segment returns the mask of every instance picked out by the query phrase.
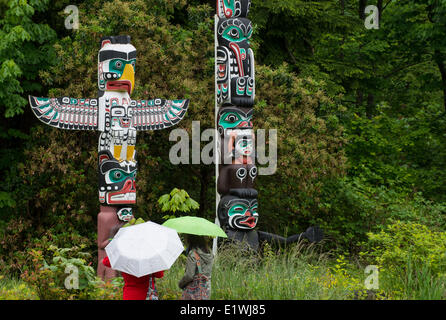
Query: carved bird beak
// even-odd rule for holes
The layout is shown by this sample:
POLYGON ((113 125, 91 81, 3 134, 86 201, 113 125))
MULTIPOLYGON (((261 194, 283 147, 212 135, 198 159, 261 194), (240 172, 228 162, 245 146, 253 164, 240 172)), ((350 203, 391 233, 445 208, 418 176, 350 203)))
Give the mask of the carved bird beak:
POLYGON ((126 64, 122 75, 118 80, 119 81, 129 81, 131 85, 129 89, 127 90, 129 94, 130 95, 133 91, 135 83, 135 71, 132 65, 130 64, 126 64))

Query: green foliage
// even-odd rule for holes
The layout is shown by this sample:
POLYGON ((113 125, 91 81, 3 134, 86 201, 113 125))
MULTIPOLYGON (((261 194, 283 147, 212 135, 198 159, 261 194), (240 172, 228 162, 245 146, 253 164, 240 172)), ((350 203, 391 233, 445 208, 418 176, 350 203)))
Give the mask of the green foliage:
POLYGON ((346 126, 349 140, 346 150, 350 162, 349 174, 374 185, 385 186, 399 192, 422 192, 426 198, 444 201, 445 190, 442 182, 445 174, 441 167, 445 157, 446 138, 443 133, 446 129, 446 123, 441 110, 437 107, 432 106, 428 108, 419 110, 410 116, 395 118, 389 115, 389 106, 384 105, 377 108, 378 115, 370 119, 355 114, 346 126))
POLYGON ((369 242, 373 245, 371 254, 379 265, 386 266, 387 269, 393 272, 401 270, 409 262, 415 265, 424 265, 431 269, 433 274, 446 276, 446 232, 435 232, 423 225, 415 223, 406 223, 398 221, 390 225, 385 229, 377 233, 369 233, 369 242))
POLYGON ((0 14, 0 105, 5 117, 12 117, 24 113, 23 109, 27 103, 27 99, 22 96, 25 92, 41 90, 42 86, 35 82, 38 76, 39 71, 43 70, 51 64, 54 58, 53 51, 51 45, 56 38, 56 33, 45 23, 37 23, 33 21, 33 17, 38 13, 45 12, 48 8, 49 0, 26 2, 28 1, 9 0, 6 5, 6 10, 0 14))
POLYGON ((417 223, 425 225, 434 230, 446 230, 446 221, 444 213, 446 209, 445 203, 426 200, 421 193, 414 193, 398 192, 395 187, 391 189, 384 186, 376 186, 357 177, 347 178, 325 183, 321 198, 326 201, 319 205, 320 213, 317 217, 320 225, 325 230, 327 246, 341 250, 346 249, 356 253, 360 250, 362 242, 367 240, 367 233, 378 231, 395 220, 399 220, 410 223, 417 223))
MULTIPOLYGON (((184 190, 175 188, 168 194, 162 195, 158 200, 158 204, 159 204, 163 212, 170 211, 174 213, 177 211, 182 212, 188 212, 192 210, 195 210, 199 208, 199 204, 189 196, 189 194, 184 190)), ((167 215, 162 218, 166 219, 174 217, 174 216, 167 215)))
POLYGON ((370 250, 360 254, 380 266, 380 275, 383 279, 383 289, 388 290, 390 285, 398 298, 413 299, 441 299, 446 297, 446 232, 438 232, 432 231, 424 225, 416 223, 408 223, 397 221, 392 224, 388 225, 385 229, 377 233, 369 233, 369 246, 370 250))
POLYGON ((316 115, 315 110, 319 107, 333 108, 336 102, 326 95, 320 86, 320 82, 312 79, 303 79, 288 71, 286 64, 276 69, 263 66, 257 66, 256 85, 256 98, 258 102, 255 106, 255 126, 266 130, 277 129, 277 151, 278 157, 277 170, 273 175, 259 176, 256 181, 256 187, 259 192, 259 226, 277 233, 285 232, 279 226, 289 226, 289 232, 300 232, 311 223, 315 222, 315 209, 324 200, 320 197, 325 181, 342 177, 345 173, 345 168, 346 159, 343 147, 346 141, 343 135, 343 128, 335 116, 326 120, 316 115))
POLYGON ((146 222, 141 218, 137 218, 139 219, 132 218, 131 220, 122 226, 122 227, 126 227, 128 226, 140 224, 146 222))
MULTIPOLYGON (((307 300, 324 299, 341 300, 359 298, 357 292, 364 290, 361 274, 354 266, 339 263, 335 266, 330 265, 329 256, 320 252, 321 247, 308 246, 300 244, 292 245, 285 251, 275 251, 268 245, 264 246, 262 253, 251 251, 242 251, 239 246, 228 243, 220 249, 213 265, 211 299, 222 300, 255 300, 259 299, 274 300, 307 300), (355 274, 347 273, 347 269, 356 269, 355 274)), ((178 281, 184 274, 185 261, 184 256, 180 256, 166 275, 157 284, 161 299, 176 299, 181 296, 181 291, 178 287, 178 281)))
MULTIPOLYGON (((383 265, 394 266, 399 258, 401 279, 383 271, 381 282, 388 298, 441 298, 444 282, 438 274, 441 253, 432 265, 421 260, 421 256, 437 253, 434 238, 446 230, 445 165, 446 153, 445 116, 446 76, 440 71, 446 60, 445 1, 386 1, 377 30, 366 30, 359 1, 253 0, 250 15, 254 29, 252 44, 256 61, 256 99, 254 123, 256 129, 278 129, 278 163, 275 175, 257 177, 256 188, 259 192, 259 229, 281 234, 300 232, 311 224, 320 224, 326 236, 324 247, 357 254, 370 233, 377 235, 389 225, 396 234, 416 234, 416 242, 407 242, 387 231, 386 249, 381 248, 384 236, 373 242, 375 258, 384 257, 383 265), (395 254, 392 240, 404 247, 402 256, 395 254), (401 220, 404 226, 394 227, 394 220, 401 220)), ((80 10, 80 29, 69 32, 63 29, 63 2, 9 0, 0 2, 0 136, 2 144, 0 167, 3 175, 0 194, 0 272, 16 277, 43 261, 28 254, 29 247, 41 252, 51 269, 34 270, 34 274, 50 294, 76 299, 83 294, 63 291, 55 282, 60 281, 62 264, 72 259, 70 250, 54 261, 49 247, 83 247, 94 256, 96 252, 97 176, 97 135, 90 132, 71 132, 47 127, 39 123, 26 108, 28 94, 47 96, 95 97, 97 93, 97 60, 98 40, 105 35, 130 34, 138 53, 134 99, 160 98, 190 98, 191 104, 187 116, 178 126, 191 132, 191 121, 200 121, 202 129, 214 127, 213 89, 214 69, 213 8, 203 1, 168 0, 164 1, 86 1, 77 3, 80 10), (42 279, 45 275, 54 280, 54 285, 42 279)), ((244 271, 233 280, 218 275, 222 285, 213 294, 218 298, 251 297, 350 298, 362 292, 358 273, 341 260, 333 266, 310 267, 296 257, 286 263, 265 247, 265 262, 259 265, 234 254, 227 266, 216 264, 227 275, 238 269, 244 271), (222 286, 225 281, 234 287, 244 283, 248 286, 236 290, 222 286), (275 294, 262 282, 266 277, 274 284, 275 294), (275 262, 277 274, 267 274, 275 262), (245 266, 253 266, 260 276, 254 274, 245 266), (278 274, 287 275, 285 284, 278 274)), ((176 213, 199 209, 193 198, 200 200, 200 215, 213 219, 215 215, 215 188, 212 165, 172 165, 168 160, 169 132, 164 130, 138 135, 138 203, 135 212, 146 220, 160 221, 176 213), (179 185, 190 193, 175 188, 179 185)), ((180 297, 175 279, 163 279, 165 298, 180 297)), ((88 298, 109 296, 112 284, 99 284, 88 298)), ((24 285, 20 283, 3 291, 8 298, 24 285)), ((37 295, 26 284, 22 296, 27 299, 37 295)), ((97 262, 93 258, 89 266, 94 267, 97 262)))
POLYGON ((34 300, 38 299, 38 297, 34 290, 23 281, 12 279, 7 279, 6 280, 4 276, 0 276, 0 300, 34 300))
POLYGON ((55 246, 50 246, 49 250, 51 256, 51 263, 48 263, 45 257, 45 253, 39 250, 30 249, 28 253, 32 258, 33 264, 31 268, 27 269, 22 273, 21 278, 29 285, 33 287, 40 300, 77 300, 96 299, 100 297, 103 299, 119 299, 121 282, 112 282, 108 284, 104 284, 100 279, 96 277, 96 271, 86 259, 90 258, 91 254, 87 252, 82 252, 83 247, 59 248, 55 246))

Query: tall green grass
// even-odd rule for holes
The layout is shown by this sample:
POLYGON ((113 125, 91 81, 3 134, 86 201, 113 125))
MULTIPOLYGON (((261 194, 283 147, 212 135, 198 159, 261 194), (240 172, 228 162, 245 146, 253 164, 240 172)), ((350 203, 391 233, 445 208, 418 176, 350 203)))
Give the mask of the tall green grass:
MULTIPOLYGON (((381 267, 379 274, 379 290, 367 291, 363 283, 367 276, 364 272, 364 266, 347 260, 344 256, 334 256, 320 250, 320 246, 300 243, 289 246, 285 249, 273 249, 266 244, 261 253, 244 250, 239 246, 228 244, 219 249, 213 265, 211 299, 220 300, 260 300, 328 300, 372 299, 433 300, 446 299, 446 276, 432 273, 427 264, 422 264, 409 259, 406 264, 381 267)), ((165 277, 156 281, 161 300, 180 299, 182 292, 177 283, 184 276, 186 256, 181 255, 171 268, 165 272, 165 277)), ((11 279, 4 275, 0 275, 0 299, 39 299, 32 286, 21 280, 11 279)), ((105 299, 110 295, 103 295, 95 299, 105 299)), ((105 290, 117 290, 110 287, 105 290)))
MULTIPOLYGON (((357 291, 363 289, 358 279, 349 276, 343 272, 339 272, 329 264, 328 257, 318 251, 317 247, 312 246, 296 245, 284 250, 275 252, 267 245, 261 253, 246 251, 232 245, 227 245, 220 249, 213 265, 211 299, 231 299, 240 300, 249 299, 253 300, 262 299, 274 300, 307 299, 315 300, 322 299, 352 299, 357 291)), ((175 299, 181 297, 181 291, 178 287, 177 283, 184 273, 184 257, 181 257, 166 274, 164 278, 158 281, 158 289, 162 299, 175 299)))
POLYGON ((3 276, 0 276, 0 300, 38 300, 38 296, 36 292, 28 285, 24 281, 12 278, 7 278, 3 276))
POLYGON ((416 262, 409 258, 404 266, 403 264, 397 268, 386 268, 381 274, 381 279, 380 283, 383 291, 391 293, 394 299, 415 300, 439 300, 446 299, 446 276, 435 274, 427 264, 423 264, 416 262))

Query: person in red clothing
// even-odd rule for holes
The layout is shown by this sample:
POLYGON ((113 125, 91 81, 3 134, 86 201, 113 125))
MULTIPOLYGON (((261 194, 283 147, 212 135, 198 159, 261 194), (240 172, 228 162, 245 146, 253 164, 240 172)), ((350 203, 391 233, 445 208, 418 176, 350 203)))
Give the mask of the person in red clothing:
MULTIPOLYGON (((149 288, 150 276, 154 282, 154 278, 162 278, 164 275, 164 271, 160 271, 155 273, 140 277, 139 278, 130 274, 125 273, 121 272, 124 279, 123 300, 146 300, 147 293, 149 288)), ((111 268, 110 262, 108 257, 105 257, 102 262, 107 267, 111 268)))
MULTIPOLYGON (((150 283, 152 283, 152 287, 154 290, 155 282, 155 278, 162 278, 164 275, 164 271, 160 271, 158 272, 140 277, 137 277, 127 273, 121 272, 124 279, 123 296, 123 300, 146 300, 149 288, 150 283), (152 279, 152 281, 149 280, 152 279)), ((113 238, 122 226, 122 224, 117 224, 112 228, 110 232, 109 241, 112 241, 113 238)), ((108 257, 107 256, 102 260, 102 264, 107 267, 112 268, 108 257)), ((134 218, 130 224, 135 224, 134 218)), ((143 222, 142 218, 140 222, 143 222)), ((135 223, 138 224, 138 222, 135 223)))

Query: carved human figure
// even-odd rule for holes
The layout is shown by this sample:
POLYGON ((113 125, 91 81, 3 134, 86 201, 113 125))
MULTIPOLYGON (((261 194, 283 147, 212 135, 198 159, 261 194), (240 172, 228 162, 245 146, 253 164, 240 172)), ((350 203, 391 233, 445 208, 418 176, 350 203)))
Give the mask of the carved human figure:
POLYGON ((223 228, 228 236, 228 240, 238 243, 246 243, 250 249, 258 250, 261 243, 264 241, 277 244, 288 244, 293 243, 305 238, 312 242, 318 242, 322 240, 323 234, 322 230, 316 226, 307 228, 305 232, 299 234, 295 234, 285 238, 279 235, 258 230, 256 228, 259 216, 258 210, 257 191, 253 189, 230 189, 229 194, 222 197, 218 206, 218 216, 220 224, 223 228))
POLYGON ((252 24, 247 18, 251 3, 251 0, 217 0, 217 13, 215 33, 216 46, 215 59, 216 66, 215 85, 216 89, 217 127, 220 136, 219 149, 221 157, 218 171, 217 190, 221 197, 217 209, 217 216, 221 226, 225 229, 229 239, 236 242, 246 242, 251 249, 257 250, 262 241, 286 244, 298 241, 303 237, 313 242, 321 241, 323 231, 316 227, 310 227, 304 232, 286 238, 278 235, 258 230, 257 223, 259 218, 257 196, 257 192, 254 188, 254 182, 257 175, 257 168, 255 164, 256 154, 254 146, 255 139, 252 120, 255 91, 255 77, 254 54, 250 47, 250 41, 252 33, 252 24))

